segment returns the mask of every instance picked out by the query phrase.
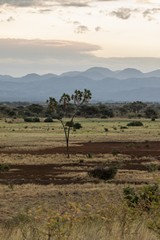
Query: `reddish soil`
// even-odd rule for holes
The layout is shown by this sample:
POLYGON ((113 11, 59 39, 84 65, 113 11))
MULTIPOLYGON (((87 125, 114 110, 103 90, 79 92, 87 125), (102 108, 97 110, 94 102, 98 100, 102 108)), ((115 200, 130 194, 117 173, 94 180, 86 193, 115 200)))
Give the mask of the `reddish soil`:
MULTIPOLYGON (((57 184, 74 184, 76 183, 83 184, 87 182, 92 182, 96 183, 100 182, 96 179, 92 179, 88 177, 83 177, 81 173, 86 173, 94 167, 103 165, 103 161, 88 161, 84 161, 77 163, 56 164, 34 165, 10 165, 10 171, 0 172, 0 183, 5 184, 24 184, 28 183, 41 184, 48 184, 52 183, 57 184)), ((120 162, 112 162, 112 164, 118 165, 118 168, 122 170, 147 170, 147 167, 142 163, 150 162, 149 156, 157 156, 158 160, 160 156, 160 142, 90 142, 86 143, 80 143, 77 147, 77 145, 70 147, 70 154, 89 154, 110 153, 115 154, 119 153, 123 154, 127 154, 132 156, 132 160, 124 161, 120 162), (145 160, 140 157, 147 156, 145 160)), ((39 155, 61 153, 66 153, 66 147, 58 147, 54 148, 35 150, 17 150, 13 149, 9 150, 1 149, 0 153, 12 154, 13 153, 24 154, 39 155)), ((144 181, 138 182, 131 180, 126 183, 131 183, 137 184, 142 183, 148 183, 147 181, 143 182, 144 181)), ((110 182, 118 184, 127 182, 125 181, 111 180, 110 182)))
MULTIPOLYGON (((110 153, 115 153, 115 152, 139 157, 142 156, 160 156, 160 141, 155 142, 151 142, 147 141, 148 142, 89 142, 76 144, 75 146, 70 146, 70 153, 73 154, 87 154, 89 153, 94 154, 98 154, 103 153, 101 154, 110 153)), ((0 154, 2 153, 13 154, 11 153, 24 154, 39 155, 54 154, 59 153, 57 154, 62 154, 66 153, 66 147, 52 147, 54 148, 50 148, 35 150, 18 150, 12 149, 8 150, 1 148, 0 150, 0 154)))

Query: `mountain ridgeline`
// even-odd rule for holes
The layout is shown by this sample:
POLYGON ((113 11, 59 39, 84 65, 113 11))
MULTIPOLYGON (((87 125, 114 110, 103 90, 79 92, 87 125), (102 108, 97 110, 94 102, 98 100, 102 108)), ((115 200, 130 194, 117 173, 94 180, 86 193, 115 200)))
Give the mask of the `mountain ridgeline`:
POLYGON ((160 69, 150 72, 144 73, 136 69, 129 68, 119 71, 112 71, 107 68, 98 67, 94 67, 84 71, 78 71, 66 72, 60 75, 53 74, 51 73, 43 75, 39 75, 34 73, 18 78, 12 77, 8 75, 0 75, 0 101, 21 101, 34 102, 45 101, 50 96, 57 98, 61 96, 63 92, 72 93, 76 89, 90 89, 92 93, 92 101, 122 101, 120 102, 128 101, 139 101, 156 102, 160 102, 160 69))

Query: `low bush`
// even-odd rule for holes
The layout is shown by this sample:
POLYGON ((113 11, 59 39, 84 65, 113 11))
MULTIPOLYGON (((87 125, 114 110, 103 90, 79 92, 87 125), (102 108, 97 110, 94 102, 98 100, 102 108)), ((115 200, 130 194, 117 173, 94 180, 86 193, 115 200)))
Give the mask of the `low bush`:
POLYGON ((9 164, 1 163, 0 166, 0 172, 7 171, 9 171, 10 167, 9 164))
POLYGON ((40 119, 38 117, 30 118, 32 117, 27 117, 23 119, 25 120, 23 121, 28 122, 40 122, 40 119))
POLYGON ((143 126, 143 123, 140 121, 133 121, 131 122, 130 122, 126 125, 129 126, 143 126))
POLYGON ((96 178, 103 179, 101 180, 106 180, 113 179, 114 178, 116 174, 118 169, 116 168, 118 167, 113 166, 111 167, 97 167, 92 170, 90 170, 88 174, 89 174, 89 176, 96 178))
POLYGON ((29 117, 25 117, 24 120, 26 122, 33 122, 33 119, 29 117))
POLYGON ((115 149, 113 149, 111 153, 112 153, 113 156, 116 156, 120 153, 119 150, 115 149))
POLYGON ((36 117, 31 120, 34 122, 40 122, 40 119, 37 117, 36 117))
POLYGON ((50 117, 48 117, 44 119, 44 122, 53 122, 53 119, 50 117))
POLYGON ((151 163, 147 165, 146 165, 148 172, 154 172, 160 170, 160 166, 157 164, 151 163))
POLYGON ((129 207, 139 207, 139 209, 145 211, 149 211, 156 205, 160 206, 160 189, 157 183, 153 185, 149 185, 145 186, 139 190, 135 191, 135 189, 131 187, 127 187, 123 189, 124 198, 126 199, 129 207))
POLYGON ((76 129, 81 129, 82 127, 82 125, 81 124, 77 122, 78 123, 74 123, 73 127, 76 131, 76 129))

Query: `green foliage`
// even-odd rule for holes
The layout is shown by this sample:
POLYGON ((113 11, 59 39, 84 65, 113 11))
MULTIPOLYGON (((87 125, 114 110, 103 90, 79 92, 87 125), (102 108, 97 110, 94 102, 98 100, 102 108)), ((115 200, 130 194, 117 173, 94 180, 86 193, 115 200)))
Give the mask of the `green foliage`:
POLYGON ((129 207, 135 207, 138 203, 139 198, 137 194, 135 192, 134 188, 133 188, 129 186, 123 189, 124 198, 128 201, 127 202, 129 207))
POLYGON ((157 111, 152 107, 147 107, 145 111, 145 114, 147 118, 156 119, 158 115, 157 111))
POLYGON ((74 124, 73 121, 69 121, 65 123, 65 126, 71 128, 73 128, 74 124))
POLYGON ((126 125, 129 126, 143 126, 143 123, 140 121, 133 121, 131 122, 130 122, 126 125))
POLYGON ((1 163, 0 166, 0 172, 9 171, 10 167, 10 165, 5 163, 1 163))
POLYGON ((128 206, 131 207, 137 207, 141 210, 146 211, 150 211, 155 205, 159 205, 160 203, 160 190, 158 184, 153 184, 155 185, 149 185, 145 186, 139 190, 135 191, 135 189, 131 187, 124 188, 123 191, 124 197, 127 201, 128 206))
POLYGON ((49 122, 47 123, 53 122, 53 119, 50 117, 48 117, 44 119, 44 122, 49 122))
POLYGON ((76 124, 75 122, 73 126, 74 130, 79 129, 83 128, 82 127, 82 126, 78 121, 76 124))
POLYGON ((24 120, 26 122, 40 122, 40 119, 37 117, 32 118, 30 117, 25 117, 24 120))
POLYGON ((118 170, 117 167, 113 166, 111 167, 97 167, 92 170, 91 170, 88 172, 89 176, 96 178, 103 179, 101 180, 106 180, 113 179, 115 176, 118 170))
POLYGON ((119 150, 115 149, 113 149, 111 153, 112 153, 113 156, 116 156, 120 153, 119 150))
POLYGON ((157 164, 151 163, 147 165, 146 165, 148 172, 154 172, 159 170, 160 168, 157 164))
POLYGON ((25 117, 24 120, 26 122, 33 122, 33 119, 28 117, 25 117))
POLYGON ((33 120, 33 122, 40 122, 40 119, 38 117, 34 117, 33 120))
POLYGON ((104 130, 106 133, 110 130, 108 128, 104 128, 104 130))

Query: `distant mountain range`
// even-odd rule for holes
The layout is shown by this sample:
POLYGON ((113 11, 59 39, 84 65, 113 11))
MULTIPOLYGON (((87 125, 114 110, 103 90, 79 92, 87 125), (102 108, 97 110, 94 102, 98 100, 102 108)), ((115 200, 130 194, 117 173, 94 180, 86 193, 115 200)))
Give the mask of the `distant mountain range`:
POLYGON ((0 101, 26 101, 33 102, 45 101, 51 96, 57 98, 59 98, 64 92, 69 93, 73 93, 76 88, 82 90, 85 88, 90 89, 92 93, 92 101, 101 101, 105 102, 112 101, 138 101, 136 100, 151 102, 160 102, 160 69, 150 72, 144 73, 136 69, 129 68, 119 71, 112 71, 108 68, 94 67, 84 71, 78 71, 66 72, 60 75, 50 73, 43 75, 39 75, 34 73, 18 78, 12 77, 8 75, 0 75, 0 101))

